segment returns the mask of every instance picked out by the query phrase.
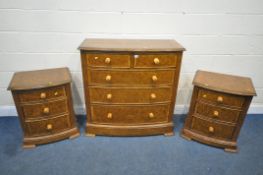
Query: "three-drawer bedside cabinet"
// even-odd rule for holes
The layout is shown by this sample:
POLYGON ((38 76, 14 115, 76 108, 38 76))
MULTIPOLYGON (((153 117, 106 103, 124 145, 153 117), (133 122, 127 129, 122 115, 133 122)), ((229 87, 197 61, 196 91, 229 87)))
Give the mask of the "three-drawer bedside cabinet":
POLYGON ((225 148, 225 151, 233 152, 237 152, 237 139, 252 99, 256 94, 254 87, 250 78, 203 71, 197 71, 197 72, 193 81, 194 87, 189 113, 186 119, 184 127, 181 134, 183 137, 190 140, 193 139, 213 146, 225 148))
POLYGON ((173 135, 173 122, 172 118, 174 110, 176 96, 179 76, 182 56, 182 53, 185 49, 174 40, 147 40, 125 39, 86 39, 80 46, 82 69, 87 113, 86 136, 104 135, 115 136, 128 136, 151 135, 163 134, 166 135, 173 135))
POLYGON ((50 69, 34 71, 30 71, 18 72, 14 74, 8 89, 12 91, 13 98, 15 103, 24 135, 23 146, 25 148, 32 148, 39 144, 47 143, 67 138, 74 138, 79 135, 79 131, 76 125, 75 116, 73 108, 71 93, 71 77, 68 68, 59 68, 55 69, 50 69))

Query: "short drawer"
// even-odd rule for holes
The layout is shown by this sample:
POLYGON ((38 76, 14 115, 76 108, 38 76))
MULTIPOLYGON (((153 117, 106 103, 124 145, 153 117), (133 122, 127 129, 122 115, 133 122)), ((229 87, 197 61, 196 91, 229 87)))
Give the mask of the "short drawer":
POLYGON ((191 129, 197 132, 198 133, 211 137, 219 138, 223 139, 230 140, 232 139, 235 128, 234 126, 230 125, 223 124, 215 122, 208 121, 200 118, 194 117, 192 119, 191 129))
POLYGON ((222 104, 224 105, 237 107, 241 108, 243 105, 245 101, 245 98, 241 96, 234 95, 222 93, 205 89, 200 89, 198 95, 198 99, 218 104, 222 104))
POLYGON ((19 92, 18 97, 20 102, 28 102, 39 101, 43 101, 47 100, 61 97, 66 95, 65 87, 63 86, 59 86, 57 87, 47 88, 35 90, 31 90, 21 91, 19 92))
POLYGON ((43 103, 31 104, 27 104, 22 106, 22 110, 24 114, 25 118, 29 118, 44 117, 48 117, 54 115, 56 115, 68 112, 67 102, 66 98, 65 100, 61 100, 49 102, 43 103))
POLYGON ((100 53, 88 53, 84 56, 86 56, 88 66, 93 67, 104 67, 125 68, 129 68, 130 66, 130 57, 132 57, 128 54, 122 54, 104 53, 106 54, 100 53))
POLYGON ((63 131, 68 129, 72 126, 70 126, 69 116, 67 115, 63 115, 50 119, 46 119, 35 121, 25 122, 25 127, 26 133, 32 136, 33 135, 49 135, 63 131))
POLYGON ((239 110, 231 109, 218 106, 206 104, 201 102, 199 102, 196 104, 195 113, 211 118, 228 122, 236 123, 239 117, 241 111, 239 110))
POLYGON ((177 65, 177 59, 178 59, 176 54, 139 54, 133 56, 135 61, 134 62, 134 67, 137 68, 150 68, 167 67, 176 67, 177 65))
POLYGON ((167 122, 168 120, 169 109, 169 105, 165 105, 143 106, 120 106, 98 105, 94 105, 92 106, 91 107, 92 119, 91 119, 93 123, 110 124, 121 124, 125 125, 140 124, 147 124, 158 123, 167 122))
POLYGON ((103 87, 90 87, 89 90, 89 94, 91 102, 92 103, 151 103, 166 102, 170 102, 172 93, 172 88, 170 87, 150 88, 121 88, 107 87, 109 88, 103 87))
POLYGON ((169 85, 173 84, 175 71, 171 70, 160 70, 142 71, 126 70, 128 71, 115 70, 109 71, 111 70, 88 70, 88 81, 90 85, 102 84, 111 85, 111 84, 118 85, 158 85, 162 84, 165 85, 169 85))

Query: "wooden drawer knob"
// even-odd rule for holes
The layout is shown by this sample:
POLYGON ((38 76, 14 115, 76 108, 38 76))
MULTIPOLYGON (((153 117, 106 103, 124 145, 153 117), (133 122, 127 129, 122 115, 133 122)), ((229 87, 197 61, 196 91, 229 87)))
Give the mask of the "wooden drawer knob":
POLYGON ((56 92, 58 91, 54 92, 54 96, 58 96, 58 92, 56 92))
POLYGON ((208 129, 210 133, 214 133, 214 129, 211 125, 208 129))
POLYGON ((112 113, 108 113, 107 116, 108 119, 112 119, 113 117, 112 113))
POLYGON ((100 57, 95 56, 97 57, 94 57, 95 61, 96 60, 100 57))
POLYGON ((53 127, 52 124, 47 124, 46 129, 48 130, 52 130, 53 127))
POLYGON ((214 111, 213 114, 216 118, 217 117, 219 116, 219 112, 218 111, 214 111))
POLYGON ((149 118, 154 118, 154 114, 153 113, 149 113, 149 118))
POLYGON ((111 75, 107 75, 105 79, 107 80, 105 81, 111 81, 111 75))
POLYGON ((111 60, 108 56, 105 60, 105 63, 108 64, 112 61, 111 60))
POLYGON ((50 111, 48 107, 45 107, 43 110, 44 115, 45 114, 49 114, 50 111))
POLYGON ((46 92, 45 94, 44 92, 40 94, 40 98, 43 99, 47 98, 46 97, 46 92))
POLYGON ((154 60, 154 64, 158 65, 160 62, 159 58, 154 58, 153 62, 154 60))
POLYGON ((204 98, 207 98, 207 95, 205 94, 204 93, 202 97, 204 98))
POLYGON ((156 75, 153 75, 152 78, 152 79, 155 83, 158 79, 156 75))
POLYGON ((151 93, 150 97, 152 98, 150 99, 156 99, 156 94, 155 93, 151 93))
POLYGON ((107 99, 110 99, 108 100, 112 99, 112 94, 107 94, 107 99))
POLYGON ((218 96, 217 99, 218 102, 223 102, 223 97, 222 96, 218 96))

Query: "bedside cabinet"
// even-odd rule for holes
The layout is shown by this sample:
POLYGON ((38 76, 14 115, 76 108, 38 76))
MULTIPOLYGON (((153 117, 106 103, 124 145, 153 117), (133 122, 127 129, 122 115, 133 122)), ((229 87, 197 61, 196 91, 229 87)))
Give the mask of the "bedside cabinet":
POLYGON ((197 71, 197 72, 193 81, 194 87, 191 103, 190 110, 185 122, 185 124, 181 134, 185 139, 193 139, 213 146, 225 148, 225 151, 233 152, 237 152, 237 139, 251 101, 256 94, 254 87, 250 78, 222 74, 203 71, 197 71))
POLYGON ((11 81, 8 89, 11 90, 24 134, 23 148, 31 148, 38 144, 43 144, 67 138, 73 138, 79 136, 79 131, 76 126, 75 116, 72 105, 71 88, 70 84, 71 82, 71 77, 68 68, 56 68, 58 69, 53 69, 19 72, 15 73, 11 81))
POLYGON ((89 136, 101 135, 118 136, 133 136, 162 134, 169 135, 173 135, 173 120, 172 120, 180 70, 183 48, 175 40, 141 40, 101 39, 86 39, 80 46, 83 77, 86 105, 87 113, 86 134, 89 136))

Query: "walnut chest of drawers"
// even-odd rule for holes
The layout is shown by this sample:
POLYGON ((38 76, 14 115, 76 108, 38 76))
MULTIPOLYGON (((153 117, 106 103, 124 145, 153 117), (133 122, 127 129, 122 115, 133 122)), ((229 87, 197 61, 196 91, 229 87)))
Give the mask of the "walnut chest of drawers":
POLYGON ((122 136, 151 135, 162 134, 169 135, 173 135, 173 122, 172 117, 174 108, 182 55, 184 48, 173 40, 141 40, 101 39, 86 39, 80 46, 84 86, 87 113, 86 134, 89 136, 99 135, 122 136))
POLYGON ((16 106, 20 121, 24 134, 24 148, 31 148, 38 144, 42 144, 66 138, 73 138, 79 135, 79 132, 76 126, 75 117, 72 105, 71 88, 70 84, 71 82, 71 77, 68 68, 56 68, 58 69, 53 69, 19 72, 15 73, 11 81, 8 89, 11 90, 16 106))
POLYGON ((182 137, 189 139, 193 139, 213 146, 225 148, 225 151, 236 152, 237 150, 237 139, 248 110, 250 104, 253 97, 256 93, 254 87, 250 78, 222 74, 203 71, 197 71, 196 75, 193 82, 194 86, 190 109, 189 113, 186 119, 184 127, 182 131, 182 137))

